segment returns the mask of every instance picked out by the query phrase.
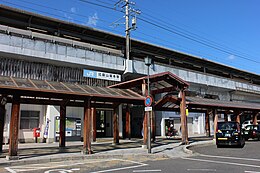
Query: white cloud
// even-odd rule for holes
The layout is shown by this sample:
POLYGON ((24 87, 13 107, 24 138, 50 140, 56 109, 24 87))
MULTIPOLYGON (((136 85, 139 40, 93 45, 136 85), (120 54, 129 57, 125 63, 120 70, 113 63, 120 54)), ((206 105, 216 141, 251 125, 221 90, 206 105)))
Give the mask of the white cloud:
POLYGON ((236 57, 233 55, 229 55, 227 58, 230 60, 234 60, 236 57))
POLYGON ((73 6, 70 10, 71 13, 76 13, 76 8, 74 7, 73 6))
POLYGON ((87 25, 94 26, 96 26, 99 18, 98 17, 97 13, 92 14, 94 15, 88 17, 88 20, 87 25))

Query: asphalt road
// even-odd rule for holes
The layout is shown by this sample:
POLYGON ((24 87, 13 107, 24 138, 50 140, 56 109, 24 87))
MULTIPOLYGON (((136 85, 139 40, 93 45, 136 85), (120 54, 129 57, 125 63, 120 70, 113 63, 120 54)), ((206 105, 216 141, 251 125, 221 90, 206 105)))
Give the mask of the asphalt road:
POLYGON ((217 148, 216 145, 197 146, 189 148, 195 152, 194 156, 171 159, 144 160, 138 159, 134 160, 128 159, 116 159, 82 160, 66 162, 60 162, 47 164, 30 165, 6 167, 6 168, 1 170, 0 172, 23 172, 46 173, 69 173, 67 172, 76 173, 96 173, 109 172, 122 173, 145 172, 154 173, 158 172, 169 173, 214 173, 260 173, 260 141, 248 141, 243 148, 228 147, 224 148, 217 148))

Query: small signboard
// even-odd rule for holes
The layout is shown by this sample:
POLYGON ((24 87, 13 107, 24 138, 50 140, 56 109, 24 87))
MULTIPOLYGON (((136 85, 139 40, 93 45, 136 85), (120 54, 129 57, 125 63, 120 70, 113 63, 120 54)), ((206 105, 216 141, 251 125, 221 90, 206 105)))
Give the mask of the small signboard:
POLYGON ((119 74, 110 73, 97 71, 84 69, 83 72, 83 77, 87 77, 91 78, 102 79, 116 81, 121 81, 121 75, 119 74))
POLYGON ((152 97, 148 96, 146 96, 145 101, 145 103, 144 103, 146 107, 150 107, 151 106, 153 101, 152 97))
POLYGON ((147 112, 152 111, 152 107, 145 107, 145 112, 147 112))

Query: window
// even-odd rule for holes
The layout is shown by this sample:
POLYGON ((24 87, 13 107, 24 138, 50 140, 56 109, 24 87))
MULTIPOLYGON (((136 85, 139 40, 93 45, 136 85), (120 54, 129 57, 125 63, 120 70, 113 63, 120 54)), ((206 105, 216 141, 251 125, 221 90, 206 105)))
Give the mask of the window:
POLYGON ((39 127, 39 123, 40 111, 21 111, 20 129, 32 129, 38 127, 39 127))

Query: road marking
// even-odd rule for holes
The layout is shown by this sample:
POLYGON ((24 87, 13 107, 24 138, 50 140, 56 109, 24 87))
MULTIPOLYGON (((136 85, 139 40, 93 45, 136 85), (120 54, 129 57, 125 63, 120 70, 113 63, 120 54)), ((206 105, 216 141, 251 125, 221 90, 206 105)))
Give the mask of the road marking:
POLYGON ((8 167, 5 167, 6 170, 12 173, 16 173, 17 172, 8 167))
POLYGON ((212 172, 216 172, 216 169, 187 169, 187 171, 201 171, 212 172))
POLYGON ((260 166, 259 165, 255 165, 243 164, 238 163, 226 162, 219 161, 207 160, 202 159, 188 158, 181 158, 185 160, 190 160, 204 162, 216 163, 223 164, 231 165, 242 166, 249 167, 260 168, 260 166))
POLYGON ((125 167, 110 169, 104 170, 92 172, 90 173, 97 173, 110 172, 122 170, 131 169, 141 167, 146 166, 148 165, 140 162, 139 162, 127 160, 120 159, 116 159, 114 160, 119 160, 127 162, 131 162, 132 163, 137 164, 139 165, 125 167))
POLYGON ((246 173, 260 173, 260 172, 252 171, 243 171, 246 173))
POLYGON ((245 158, 230 157, 226 156, 220 156, 208 155, 200 154, 199 156, 207 157, 218 158, 234 159, 238 160, 242 160, 255 161, 259 161, 260 163, 260 159, 245 158))
POLYGON ((161 170, 135 170, 132 172, 161 172, 161 170))
POLYGON ((87 161, 80 162, 64 165, 58 164, 61 162, 52 162, 52 164, 56 163, 59 165, 49 166, 38 166, 43 164, 33 164, 29 166, 30 165, 22 166, 17 166, 9 167, 5 167, 5 169, 11 173, 24 172, 37 170, 48 169, 53 169, 63 167, 73 166, 86 164, 87 163, 96 163, 109 161, 114 160, 119 160, 123 161, 120 159, 107 159, 103 160, 87 161))

